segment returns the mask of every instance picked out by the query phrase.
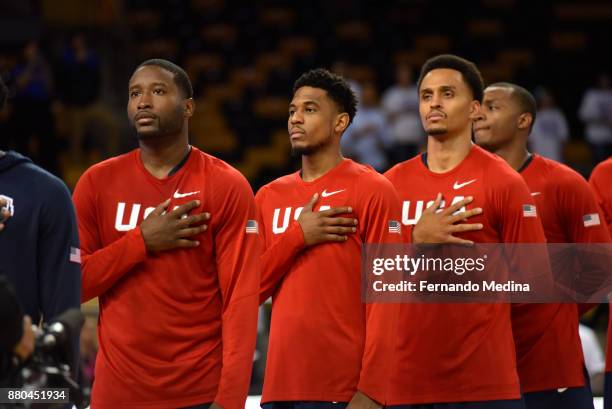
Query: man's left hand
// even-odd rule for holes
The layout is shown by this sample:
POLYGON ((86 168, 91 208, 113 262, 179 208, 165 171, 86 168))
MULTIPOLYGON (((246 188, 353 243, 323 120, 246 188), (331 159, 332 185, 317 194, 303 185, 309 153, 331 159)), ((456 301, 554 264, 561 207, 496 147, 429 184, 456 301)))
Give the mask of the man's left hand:
POLYGON ((381 409, 382 405, 376 402, 370 398, 366 395, 359 391, 357 391, 349 403, 346 409, 381 409))
POLYGON ((4 199, 0 198, 0 232, 4 227, 4 222, 11 216, 9 210, 5 207, 7 203, 4 199))
POLYGON ((27 314, 23 318, 23 334, 21 339, 18 344, 14 348, 14 353, 22 362, 28 359, 33 352, 35 348, 35 335, 31 319, 27 314))

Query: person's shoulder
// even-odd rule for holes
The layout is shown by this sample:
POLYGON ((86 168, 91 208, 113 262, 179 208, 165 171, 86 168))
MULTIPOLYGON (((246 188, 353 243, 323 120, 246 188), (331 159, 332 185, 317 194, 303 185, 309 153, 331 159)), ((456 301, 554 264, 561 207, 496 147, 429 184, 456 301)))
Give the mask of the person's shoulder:
POLYGON ((493 190, 504 190, 518 186, 526 185, 521 175, 508 164, 505 160, 498 156, 485 150, 476 145, 473 147, 474 152, 472 165, 482 169, 484 175, 484 179, 487 180, 486 188, 493 190))
POLYGON ((532 153, 528 165, 523 165, 524 169, 520 172, 523 174, 536 175, 543 178, 548 182, 551 174, 552 173, 557 171, 557 166, 555 166, 559 163, 535 153, 532 153))
POLYGON ((294 172, 280 177, 264 185, 258 190, 258 194, 265 192, 276 192, 282 194, 287 191, 293 188, 296 182, 296 173, 294 172))
POLYGON ((69 191, 65 183, 60 178, 32 162, 26 162, 19 165, 17 176, 17 178, 27 183, 30 188, 29 190, 29 194, 35 196, 39 196, 39 199, 47 200, 51 201, 56 200, 60 197, 70 197, 69 191))
POLYGON ((204 152, 194 147, 193 148, 193 153, 199 156, 200 159, 204 165, 206 172, 214 176, 214 181, 220 184, 227 183, 228 179, 241 182, 247 179, 235 168, 223 160, 212 155, 204 152))
POLYGON ((353 181, 356 190, 361 197, 365 196, 372 197, 382 194, 387 191, 391 191, 395 192, 393 185, 388 178, 368 165, 361 164, 348 159, 349 162, 345 168, 342 176, 340 177, 353 181))
POLYGON ((604 175, 609 176, 609 174, 612 174, 612 155, 611 157, 601 162, 595 166, 591 174, 591 178, 596 178, 604 175))
POLYGON ((497 166, 505 165, 508 166, 506 162, 499 156, 495 154, 488 151, 477 144, 472 144, 472 150, 470 153, 469 158, 474 161, 478 161, 481 165, 482 164, 497 166))
POLYGON ((486 150, 477 145, 473 145, 473 155, 471 155, 471 165, 477 166, 485 170, 486 174, 491 171, 501 172, 504 176, 510 174, 513 178, 521 176, 503 159, 497 155, 486 150))
POLYGON ((84 172, 83 176, 87 175, 89 177, 107 177, 110 173, 121 172, 125 171, 125 168, 135 161, 137 157, 137 149, 123 154, 106 159, 91 166, 84 172))
POLYGON ((399 163, 395 165, 384 173, 384 176, 390 180, 394 180, 394 178, 405 178, 406 173, 410 173, 412 174, 419 169, 419 166, 421 166, 420 162, 422 162, 422 154, 419 154, 414 157, 405 161, 399 163))
POLYGON ((549 170, 549 173, 551 182, 560 181, 567 181, 574 182, 578 181, 582 182, 586 182, 583 176, 577 172, 577 171, 566 165, 548 158, 542 157, 538 155, 538 158, 543 162, 544 162, 549 170))
POLYGON ((566 165, 548 158, 543 157, 538 155, 534 155, 534 161, 537 160, 540 165, 540 172, 545 178, 545 188, 549 191, 556 191, 560 193, 578 194, 581 191, 588 190, 588 182, 583 176, 573 169, 566 165))
POLYGON ((223 160, 193 147, 193 154, 198 155, 201 164, 202 164, 201 168, 212 186, 217 191, 223 191, 234 190, 236 189, 252 191, 250 184, 241 172, 223 160))
POLYGON ((43 210, 42 217, 46 220, 58 219, 62 221, 71 214, 68 210, 73 207, 72 197, 70 191, 63 180, 37 165, 29 161, 20 164, 15 167, 15 171, 11 176, 12 182, 26 185, 28 189, 19 194, 22 201, 27 200, 36 204, 35 206, 43 210))

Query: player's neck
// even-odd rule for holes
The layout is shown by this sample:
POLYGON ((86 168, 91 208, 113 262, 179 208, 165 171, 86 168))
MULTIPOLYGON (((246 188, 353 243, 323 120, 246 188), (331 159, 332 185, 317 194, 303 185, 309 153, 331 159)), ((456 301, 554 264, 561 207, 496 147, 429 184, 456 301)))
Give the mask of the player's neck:
POLYGON ((513 169, 518 171, 521 167, 522 168, 529 155, 526 145, 523 141, 520 141, 521 138, 517 138, 512 143, 506 146, 503 146, 493 152, 494 153, 499 156, 507 162, 513 169))
POLYGON ((139 141, 141 159, 145 168, 155 177, 159 179, 163 179, 167 177, 170 171, 180 163, 189 152, 190 147, 186 136, 176 139, 160 141, 158 140, 153 143, 150 141, 139 141))
POLYGON ((302 155, 302 167, 301 174, 303 181, 310 182, 324 175, 340 163, 345 158, 343 158, 338 148, 334 151, 321 151, 308 155, 302 155))
POLYGON ((450 171, 462 162, 467 156, 472 148, 471 136, 469 130, 461 134, 454 136, 446 136, 442 137, 432 136, 428 136, 427 155, 428 168, 435 173, 444 173, 450 171))

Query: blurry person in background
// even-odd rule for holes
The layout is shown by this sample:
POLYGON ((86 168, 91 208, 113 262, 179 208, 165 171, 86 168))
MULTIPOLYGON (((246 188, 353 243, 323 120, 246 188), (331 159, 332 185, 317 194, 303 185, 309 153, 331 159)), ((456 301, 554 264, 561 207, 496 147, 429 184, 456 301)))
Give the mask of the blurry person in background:
POLYGON ((363 91, 362 86, 359 82, 352 77, 351 72, 351 65, 343 59, 337 59, 333 64, 331 68, 332 72, 344 78, 349 85, 355 96, 358 104, 359 104, 362 98, 363 91))
POLYGON ((542 156, 558 162, 563 162, 563 148, 569 137, 569 129, 566 117, 563 112, 557 105, 554 97, 550 91, 544 88, 540 88, 534 93, 538 104, 538 108, 532 130, 529 136, 528 141, 532 151, 542 156))
POLYGON ((91 387, 94 380, 95 366, 95 361, 98 348, 97 329, 98 312, 93 313, 89 311, 85 313, 85 318, 83 326, 81 330, 80 343, 80 362, 79 383, 83 389, 84 394, 90 397, 91 393, 91 387))
POLYGON ((585 134, 586 140, 591 144, 595 163, 600 162, 612 155, 612 83, 609 74, 603 73, 598 76, 597 86, 593 88, 589 88, 584 94, 579 111, 579 117, 585 124, 585 134))
POLYGON ((398 64, 396 68, 396 83, 385 91, 381 100, 381 105, 386 117, 390 130, 392 144, 389 150, 389 156, 392 163, 397 163, 411 158, 417 154, 419 148, 426 140, 420 121, 418 91, 413 80, 413 75, 411 66, 406 64, 398 64))
POLYGON ((89 45, 85 36, 77 32, 70 40, 63 52, 58 73, 58 97, 66 119, 62 131, 66 133, 69 139, 70 161, 79 163, 84 160, 85 136, 89 134, 96 134, 95 146, 90 146, 94 151, 103 152, 108 156, 116 153, 118 142, 118 128, 117 123, 109 109, 100 102, 100 94, 102 83, 102 68, 100 59, 96 50, 89 45))
POLYGON ((604 352, 595 331, 588 326, 581 323, 579 325, 579 331, 584 358, 584 363, 589 376, 591 389, 594 396, 601 396, 604 391, 604 385, 605 363, 604 352))
POLYGON ((378 103, 378 96, 376 86, 373 82, 365 82, 362 87, 362 97, 358 111, 352 124, 345 132, 341 140, 342 152, 348 157, 360 163, 369 165, 380 172, 386 170, 388 163, 386 152, 390 148, 392 143, 385 115, 378 103))
POLYGON ((55 174, 58 172, 57 163, 58 144, 56 139, 53 115, 51 111, 51 105, 54 93, 54 85, 51 67, 40 50, 38 41, 31 40, 24 47, 20 62, 9 74, 7 81, 11 88, 14 95, 11 101, 13 112, 11 124, 14 134, 9 136, 8 142, 18 151, 29 155, 34 161, 47 170, 55 174))

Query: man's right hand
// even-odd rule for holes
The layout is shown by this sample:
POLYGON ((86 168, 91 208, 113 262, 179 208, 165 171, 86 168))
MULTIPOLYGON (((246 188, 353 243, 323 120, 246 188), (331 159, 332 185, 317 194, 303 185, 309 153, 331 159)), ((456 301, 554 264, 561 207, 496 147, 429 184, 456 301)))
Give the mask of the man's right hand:
POLYGON ((197 200, 184 204, 173 210, 165 213, 166 209, 170 203, 170 198, 156 207, 141 224, 140 228, 144 239, 146 248, 148 252, 156 252, 168 250, 176 248, 189 248, 198 246, 199 242, 190 238, 207 230, 207 224, 203 224, 210 219, 210 213, 204 213, 189 215, 188 214, 192 209, 196 208, 201 204, 197 200))
POLYGON ((473 244, 473 241, 462 239, 452 235, 456 233, 480 230, 484 227, 479 223, 470 224, 466 223, 457 224, 461 221, 467 221, 468 218, 482 213, 482 208, 476 208, 455 214, 454 213, 473 201, 472 197, 466 198, 443 210, 438 212, 442 199, 442 195, 438 194, 434 203, 425 210, 419 220, 414 227, 412 233, 413 244, 441 244, 445 243, 462 244, 473 244))
POLYGON ((313 212, 313 208, 320 196, 317 192, 304 207, 297 221, 299 222, 304 236, 305 244, 310 246, 326 242, 342 242, 348 240, 348 234, 356 232, 357 219, 344 217, 334 217, 341 214, 348 214, 352 213, 352 207, 336 207, 323 211, 313 212))

